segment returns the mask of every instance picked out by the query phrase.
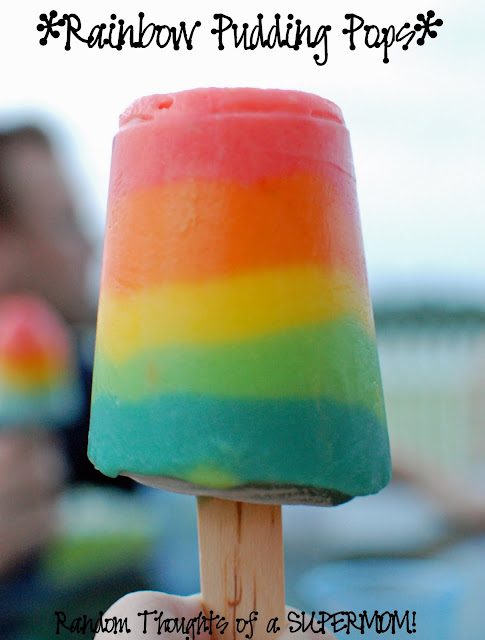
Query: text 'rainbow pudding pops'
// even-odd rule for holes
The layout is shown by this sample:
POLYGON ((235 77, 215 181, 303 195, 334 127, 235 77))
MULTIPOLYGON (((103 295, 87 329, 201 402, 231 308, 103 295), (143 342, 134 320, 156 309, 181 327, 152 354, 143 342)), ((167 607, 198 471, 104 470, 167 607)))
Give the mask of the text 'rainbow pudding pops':
POLYGON ((167 95, 149 96, 136 101, 120 118, 121 128, 114 142, 98 321, 89 453, 96 467, 108 475, 127 474, 144 483, 182 492, 243 500, 247 502, 333 504, 380 490, 390 479, 390 457, 371 305, 369 298, 349 136, 338 106, 317 96, 294 91, 247 89, 200 89, 167 95))
POLYGON ((0 428, 13 429, 36 426, 47 427, 60 425, 76 418, 81 406, 81 393, 75 364, 72 341, 67 327, 55 311, 42 299, 32 294, 6 296, 0 299, 0 428))

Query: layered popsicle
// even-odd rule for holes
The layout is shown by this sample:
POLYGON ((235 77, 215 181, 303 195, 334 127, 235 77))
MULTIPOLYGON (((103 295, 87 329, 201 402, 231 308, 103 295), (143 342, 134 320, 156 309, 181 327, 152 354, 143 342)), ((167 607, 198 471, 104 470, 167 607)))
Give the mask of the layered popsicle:
POLYGON ((224 497, 248 502, 334 504, 380 490, 390 479, 389 448, 371 306, 369 298, 349 136, 339 108, 318 96, 292 91, 245 89, 199 89, 168 95, 151 96, 138 100, 120 117, 120 130, 114 140, 97 333, 89 455, 96 467, 108 475, 127 474, 146 484, 194 494, 224 497))
POLYGON ((74 418, 80 407, 80 393, 77 380, 72 341, 68 329, 55 311, 43 300, 32 294, 6 296, 0 300, 0 427, 12 429, 36 426, 46 427, 59 425, 74 418))

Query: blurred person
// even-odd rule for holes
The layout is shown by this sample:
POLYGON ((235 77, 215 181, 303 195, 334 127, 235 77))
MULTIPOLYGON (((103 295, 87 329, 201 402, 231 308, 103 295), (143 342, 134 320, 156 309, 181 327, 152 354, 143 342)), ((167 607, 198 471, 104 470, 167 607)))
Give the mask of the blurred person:
MULTIPOLYGON (((48 138, 41 129, 31 126, 0 132, 0 296, 17 293, 27 290, 34 291, 47 299, 69 322, 87 320, 93 317, 93 311, 87 298, 85 280, 90 249, 74 218, 72 199, 48 138)), ((65 464, 64 455, 54 437, 37 429, 20 434, 6 428, 0 434, 0 577, 18 568, 18 562, 43 545, 54 533, 55 500, 65 478, 65 464)))
MULTIPOLYGON (((32 292, 42 297, 59 312, 71 327, 85 326, 94 330, 96 307, 88 291, 87 276, 92 254, 91 244, 80 224, 74 197, 63 171, 56 146, 48 133, 38 126, 26 125, 0 131, 0 296, 25 292, 32 292)), ((93 345, 90 346, 87 361, 78 339, 81 376, 84 388, 85 401, 82 414, 70 431, 62 434, 69 459, 70 477, 73 481, 82 480, 105 484, 113 484, 93 468, 87 457, 87 445, 93 345)), ((128 486, 123 480, 116 484, 128 486)))
MULTIPOLYGON (((87 273, 91 255, 91 246, 77 219, 74 199, 50 136, 37 126, 28 125, 0 131, 0 296, 30 292, 41 296, 57 310, 70 325, 94 325, 96 309, 88 294, 87 273)), ((84 395, 81 415, 71 427, 56 433, 44 431, 41 424, 33 424, 30 430, 15 431, 14 426, 0 430, 0 638, 8 637, 8 629, 2 627, 2 614, 25 586, 25 580, 32 579, 43 550, 56 533, 56 514, 58 497, 66 482, 82 480, 104 484, 113 483, 94 469, 86 456, 92 363, 79 360, 79 366, 84 395)), ((114 483, 123 486, 123 481, 114 483)))

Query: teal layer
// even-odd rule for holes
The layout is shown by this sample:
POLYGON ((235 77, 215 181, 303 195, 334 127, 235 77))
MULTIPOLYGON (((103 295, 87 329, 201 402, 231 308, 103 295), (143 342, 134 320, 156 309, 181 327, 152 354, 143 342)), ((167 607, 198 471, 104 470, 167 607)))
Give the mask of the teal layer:
POLYGON ((219 398, 188 393, 146 398, 136 403, 126 402, 110 395, 95 397, 92 408, 88 454, 95 466, 107 475, 114 477, 121 472, 147 475, 168 476, 208 486, 224 488, 252 483, 273 483, 331 489, 352 496, 376 493, 390 480, 390 460, 387 430, 376 414, 365 408, 354 407, 326 398, 286 400, 270 400, 219 398))
POLYGON ((12 429, 37 426, 44 427, 54 427, 73 422, 78 418, 82 405, 82 393, 78 384, 74 382, 56 387, 48 392, 29 393, 9 392, 5 389, 0 389, 0 428, 12 429))
POLYGON ((375 341, 355 317, 345 316, 335 321, 312 326, 299 327, 252 339, 221 344, 182 344, 166 346, 143 352, 121 363, 113 363, 98 349, 96 353, 93 398, 109 393, 125 401, 137 402, 153 395, 165 395, 175 393, 209 394, 213 396, 267 399, 308 398, 327 397, 341 403, 364 407, 376 414, 381 421, 385 421, 380 374, 375 341))

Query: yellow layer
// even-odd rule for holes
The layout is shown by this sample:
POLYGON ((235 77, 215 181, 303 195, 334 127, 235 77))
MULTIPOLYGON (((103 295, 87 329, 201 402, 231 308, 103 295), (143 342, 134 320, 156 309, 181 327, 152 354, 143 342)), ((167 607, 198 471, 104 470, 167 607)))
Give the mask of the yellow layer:
POLYGON ((242 340, 286 329, 338 318, 343 314, 357 317, 370 334, 374 335, 373 317, 367 293, 352 275, 342 272, 326 273, 316 266, 299 266, 291 268, 269 270, 194 284, 168 284, 129 294, 102 291, 98 315, 97 348, 112 361, 122 361, 143 350, 176 343, 217 343, 242 340))
POLYGON ((61 373, 66 370, 57 362, 55 363, 48 361, 28 365, 9 362, 5 360, 6 361, 0 362, 0 380, 4 380, 4 384, 20 389, 34 389, 39 386, 44 386, 61 377, 61 373))

